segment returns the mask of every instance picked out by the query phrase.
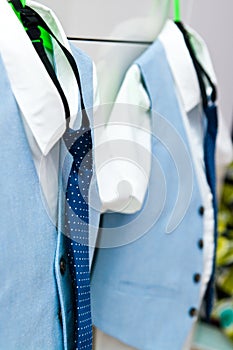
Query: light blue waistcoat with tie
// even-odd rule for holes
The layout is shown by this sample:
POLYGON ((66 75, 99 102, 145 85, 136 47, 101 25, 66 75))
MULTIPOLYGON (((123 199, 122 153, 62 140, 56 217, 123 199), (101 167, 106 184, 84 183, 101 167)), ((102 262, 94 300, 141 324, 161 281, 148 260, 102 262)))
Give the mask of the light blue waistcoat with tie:
MULTIPOLYGON (((157 40, 136 62, 140 69, 143 82, 151 101, 152 134, 152 165, 147 197, 141 211, 133 215, 114 213, 103 214, 102 227, 98 242, 99 248, 96 253, 92 276, 91 290, 92 295, 93 321, 96 327, 108 334, 137 349, 144 350, 181 350, 196 318, 196 311, 200 305, 200 296, 201 276, 203 269, 203 214, 202 200, 193 161, 188 138, 184 124, 171 71, 162 44, 157 40)), ((192 113, 193 118, 198 111, 194 109, 192 113)))
MULTIPOLYGON (((63 236, 65 191, 68 177, 73 159, 61 140, 61 146, 58 227, 56 227, 49 217, 44 205, 39 181, 30 150, 18 107, 11 89, 5 68, 0 58, 0 165, 0 235, 1 239, 0 256, 0 274, 1 278, 0 295, 0 349, 9 350, 23 350, 27 349, 40 350, 48 350, 73 349, 73 317, 70 275, 65 265, 66 255, 64 249, 64 234, 63 236)), ((86 55, 76 48, 72 47, 73 52, 80 74, 85 106, 86 106, 91 126, 93 126, 91 108, 93 104, 92 63, 86 55)), ((90 223, 97 232, 99 215, 96 209, 90 209, 90 223)), ((98 202, 98 194, 94 174, 90 196, 98 202)), ((92 207, 97 208, 97 203, 92 207)))

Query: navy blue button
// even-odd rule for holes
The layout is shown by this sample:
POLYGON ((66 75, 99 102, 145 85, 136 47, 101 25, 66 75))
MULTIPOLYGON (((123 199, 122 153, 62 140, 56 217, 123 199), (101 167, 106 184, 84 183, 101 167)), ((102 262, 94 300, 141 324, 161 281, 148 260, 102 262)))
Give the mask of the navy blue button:
POLYGON ((196 273, 193 277, 195 283, 199 283, 201 280, 201 275, 198 273, 196 273))
POLYGON ((62 257, 60 260, 60 271, 61 275, 64 275, 66 271, 66 260, 62 257))
POLYGON ((198 313, 196 308, 192 308, 189 310, 189 314, 192 318, 193 317, 197 316, 198 313))
POLYGON ((199 213, 202 217, 204 215, 205 209, 202 205, 199 209, 199 213))
POLYGON ((58 314, 58 318, 61 324, 62 324, 62 314, 61 309, 59 309, 58 314))
POLYGON ((198 247, 201 249, 203 249, 204 245, 203 239, 200 239, 198 242, 198 247))

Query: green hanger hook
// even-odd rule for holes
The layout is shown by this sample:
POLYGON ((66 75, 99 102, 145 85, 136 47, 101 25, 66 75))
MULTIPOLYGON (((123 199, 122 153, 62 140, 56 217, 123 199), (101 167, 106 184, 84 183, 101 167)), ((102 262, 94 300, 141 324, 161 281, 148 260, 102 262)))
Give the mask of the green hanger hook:
MULTIPOLYGON (((53 52, 53 47, 51 38, 49 34, 43 28, 39 27, 39 28, 41 32, 41 38, 43 42, 44 47, 50 51, 51 52, 53 52)), ((15 13, 19 19, 20 21, 20 13, 17 11, 16 10, 11 2, 10 3, 10 4, 15 13)), ((20 0, 21 3, 24 8, 26 5, 26 0, 20 0)))
POLYGON ((181 13, 180 0, 174 0, 174 21, 177 22, 181 22, 181 13))

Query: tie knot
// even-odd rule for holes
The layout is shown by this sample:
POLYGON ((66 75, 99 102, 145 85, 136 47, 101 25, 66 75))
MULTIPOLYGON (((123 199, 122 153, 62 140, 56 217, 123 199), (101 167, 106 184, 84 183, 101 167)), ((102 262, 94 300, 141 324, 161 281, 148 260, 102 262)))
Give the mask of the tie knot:
POLYGON ((85 157, 88 152, 92 149, 92 143, 91 132, 89 128, 83 127, 77 131, 70 130, 65 133, 64 138, 65 143, 67 148, 74 158, 76 160, 81 157, 85 157))

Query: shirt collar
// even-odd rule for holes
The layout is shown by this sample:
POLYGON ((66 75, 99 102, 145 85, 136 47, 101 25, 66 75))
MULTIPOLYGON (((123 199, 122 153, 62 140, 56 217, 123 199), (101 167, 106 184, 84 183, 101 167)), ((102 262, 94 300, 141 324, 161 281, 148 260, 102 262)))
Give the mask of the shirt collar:
POLYGON ((173 21, 168 20, 164 28, 159 37, 160 42, 161 41, 166 52, 167 57, 173 76, 176 85, 180 93, 183 104, 186 112, 188 112, 200 103, 201 98, 199 85, 196 73, 191 57, 187 48, 184 40, 183 35, 179 29, 173 21))
MULTIPOLYGON (((23 27, 8 4, 6 0, 0 0, 0 41, 0 51, 16 101, 25 119, 43 154, 47 154, 63 134, 66 128, 66 124, 64 108, 59 94, 39 57, 35 52, 34 48, 30 40, 23 27)), ((71 115, 70 128, 74 123, 78 113, 78 86, 74 75, 66 59, 59 49, 54 44, 54 60, 58 78, 66 96, 69 104, 71 115)), ((42 5, 32 1, 28 1, 27 4, 39 12, 54 33, 67 49, 70 51, 69 44, 61 25, 51 10, 42 5)))

